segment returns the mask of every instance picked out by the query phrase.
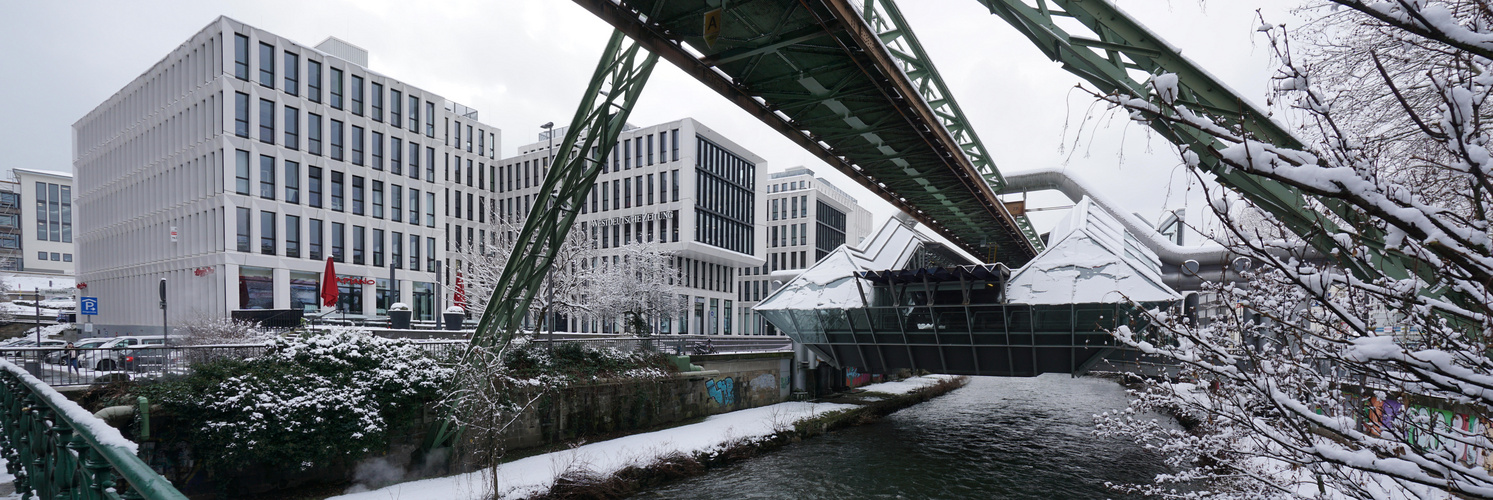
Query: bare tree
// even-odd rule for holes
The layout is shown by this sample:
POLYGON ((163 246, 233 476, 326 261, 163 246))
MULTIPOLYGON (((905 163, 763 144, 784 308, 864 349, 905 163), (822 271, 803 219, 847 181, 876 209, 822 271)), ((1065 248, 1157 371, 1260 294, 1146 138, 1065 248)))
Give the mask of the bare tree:
MULTIPOLYGON (((588 264, 596 256, 597 246, 582 223, 574 226, 559 249, 550 275, 530 306, 534 318, 544 318, 553 313, 569 316, 589 312, 592 304, 585 300, 587 287, 593 273, 588 264)), ((488 241, 466 241, 458 255, 460 272, 469 311, 484 311, 515 246, 515 241, 523 226, 523 221, 505 221, 495 209, 487 216, 488 223, 480 227, 484 230, 488 241)))
POLYGON ((673 264, 674 258, 652 242, 624 245, 616 249, 612 256, 601 258, 594 273, 593 285, 590 289, 596 305, 594 313, 600 318, 621 318, 626 332, 636 335, 653 334, 660 322, 677 316, 679 311, 678 291, 679 273, 673 264))
POLYGON ((1126 488, 1161 496, 1248 498, 1283 496, 1374 498, 1493 498, 1487 419, 1493 416, 1493 364, 1489 357, 1493 319, 1493 236, 1489 232, 1487 208, 1493 201, 1486 103, 1493 84, 1493 28, 1486 1, 1335 0, 1343 9, 1320 23, 1351 35, 1293 54, 1291 31, 1261 22, 1278 65, 1274 102, 1302 118, 1299 132, 1309 145, 1301 150, 1262 141, 1234 125, 1187 108, 1177 97, 1175 75, 1155 75, 1149 97, 1095 93, 1096 97, 1150 124, 1201 131, 1215 138, 1219 146, 1178 152, 1201 179, 1201 158, 1349 207, 1353 216, 1337 218, 1339 252, 1365 256, 1379 249, 1412 257, 1422 266, 1407 273, 1376 261, 1371 276, 1356 275, 1312 257, 1299 239, 1282 241, 1268 236, 1292 234, 1277 221, 1244 216, 1256 207, 1215 187, 1207 192, 1232 249, 1258 264, 1244 282, 1209 285, 1233 313, 1211 324, 1198 325, 1169 311, 1151 311, 1147 330, 1120 329, 1115 335, 1126 345, 1182 362, 1186 382, 1151 381, 1128 410, 1100 417, 1101 432, 1129 436, 1163 450, 1184 472, 1126 488), (1183 416, 1191 430, 1173 428, 1143 415, 1162 410, 1183 416), (1191 489, 1173 490, 1172 482, 1195 482, 1191 489), (1337 53, 1342 60, 1315 61, 1337 53))

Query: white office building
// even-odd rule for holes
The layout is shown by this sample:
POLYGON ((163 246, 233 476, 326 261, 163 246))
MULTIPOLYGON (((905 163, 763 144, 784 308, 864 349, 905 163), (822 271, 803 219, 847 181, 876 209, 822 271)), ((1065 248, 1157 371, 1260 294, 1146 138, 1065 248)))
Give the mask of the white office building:
POLYGON ((73 276, 75 268, 75 255, 73 238, 72 187, 73 177, 68 173, 16 168, 13 172, 18 184, 20 199, 20 219, 22 234, 21 271, 33 273, 56 274, 73 276))
POLYGON ((740 329, 744 334, 766 334, 774 329, 750 308, 780 286, 842 245, 856 246, 871 233, 871 214, 852 197, 823 178, 816 177, 812 170, 800 166, 771 174, 761 189, 764 200, 765 216, 761 225, 766 237, 762 252, 764 264, 756 267, 742 267, 737 270, 740 283, 738 293, 740 329))
MULTIPOLYGON (((602 258, 609 258, 607 250, 637 243, 653 243, 670 255, 682 281, 679 288, 682 315, 651 326, 661 333, 739 334, 734 313, 738 310, 735 268, 762 265, 762 210, 760 186, 765 182, 766 161, 697 121, 689 118, 643 127, 629 126, 619 137, 575 223, 596 242, 602 258)), ((498 162, 496 212, 508 220, 523 220, 534 202, 550 157, 548 136, 542 135, 538 143, 518 147, 519 155, 498 162)), ((613 318, 564 318, 560 329, 581 332, 619 332, 613 318)), ((474 220, 469 213, 466 221, 454 220, 457 235, 465 231, 470 242, 474 220)), ((557 148, 566 131, 556 128, 553 139, 557 148)), ((470 209, 474 200, 468 194, 464 201, 470 209)), ((486 201, 477 198, 478 213, 486 201)))
POLYGON ((498 130, 478 121, 476 111, 367 68, 367 52, 334 37, 310 47, 227 18, 218 18, 73 125, 78 283, 101 301, 95 322, 115 333, 159 328, 161 317, 155 290, 161 277, 168 280, 169 321, 174 325, 204 317, 223 317, 238 309, 319 309, 318 291, 327 256, 336 261, 336 279, 342 292, 340 307, 350 318, 379 316, 393 300, 412 304, 418 318, 431 318, 439 305, 436 267, 444 259, 446 210, 453 170, 487 171, 498 157, 498 130))

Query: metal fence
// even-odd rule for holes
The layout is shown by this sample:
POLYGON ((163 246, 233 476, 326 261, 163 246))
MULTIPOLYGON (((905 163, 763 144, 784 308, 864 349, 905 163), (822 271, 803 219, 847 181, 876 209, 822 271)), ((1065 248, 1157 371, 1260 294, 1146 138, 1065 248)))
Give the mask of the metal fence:
MULTIPOLYGON (((91 385, 122 381, 156 378, 168 374, 187 374, 195 364, 222 359, 245 359, 263 356, 272 344, 250 344, 178 346, 144 346, 105 348, 77 348, 77 365, 70 363, 65 348, 57 347, 0 347, 0 356, 51 386, 91 385)), ((791 351, 791 340, 781 336, 731 336, 667 335, 643 337, 627 337, 556 333, 553 343, 573 343, 627 351, 640 351, 690 355, 791 351)), ((468 340, 414 340, 414 344, 435 359, 452 359, 465 351, 468 340)), ((547 335, 541 334, 531 340, 542 344, 550 341, 547 335)))

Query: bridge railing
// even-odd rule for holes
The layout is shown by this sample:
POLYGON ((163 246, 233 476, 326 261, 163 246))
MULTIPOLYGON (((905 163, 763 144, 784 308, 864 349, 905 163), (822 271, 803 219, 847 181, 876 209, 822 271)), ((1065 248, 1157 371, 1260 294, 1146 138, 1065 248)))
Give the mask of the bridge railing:
POLYGON ((39 498, 157 500, 187 500, 168 480, 156 473, 136 455, 137 445, 123 437, 119 431, 85 410, 15 364, 0 359, 0 450, 6 461, 6 470, 15 477, 16 491, 29 497, 34 490, 39 498))

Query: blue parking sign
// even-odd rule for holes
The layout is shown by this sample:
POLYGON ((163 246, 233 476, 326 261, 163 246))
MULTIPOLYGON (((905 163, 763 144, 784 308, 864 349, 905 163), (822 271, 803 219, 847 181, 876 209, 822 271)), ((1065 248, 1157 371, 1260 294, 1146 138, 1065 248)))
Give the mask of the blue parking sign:
POLYGON ((98 298, 94 297, 81 297, 80 302, 80 310, 82 315, 98 315, 98 298))

